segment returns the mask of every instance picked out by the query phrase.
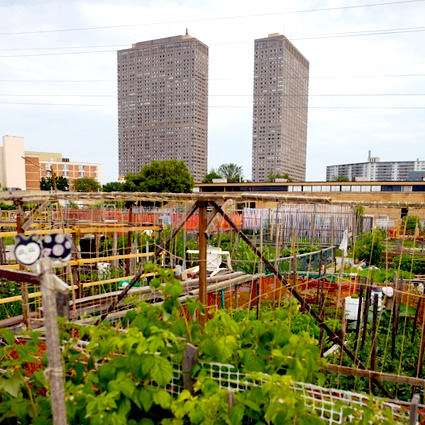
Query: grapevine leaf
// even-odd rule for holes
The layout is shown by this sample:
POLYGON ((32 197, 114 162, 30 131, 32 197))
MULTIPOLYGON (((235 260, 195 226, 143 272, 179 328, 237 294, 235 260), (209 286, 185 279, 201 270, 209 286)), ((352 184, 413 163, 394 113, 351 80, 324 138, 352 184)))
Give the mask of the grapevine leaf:
POLYGON ((276 425, 284 425, 288 423, 287 420, 287 415, 281 411, 276 414, 276 415, 273 422, 276 425))
POLYGON ((230 335, 227 335, 227 336, 219 338, 216 343, 217 345, 217 357, 220 362, 224 362, 228 360, 232 357, 233 352, 237 347, 237 342, 235 337, 230 335))
POLYGON ((153 395, 153 399, 156 404, 159 405, 164 409, 169 409, 171 405, 172 398, 170 394, 166 391, 162 389, 157 390, 153 395))
MULTIPOLYGON (((131 403, 129 399, 123 399, 125 400, 121 400, 121 401, 118 408, 118 415, 123 419, 127 419, 127 417, 131 409, 131 403)), ((127 420, 124 421, 127 422, 127 420)))
POLYGON ((245 401, 244 399, 244 404, 252 410, 254 410, 256 412, 261 413, 261 410, 257 403, 254 402, 248 399, 246 399, 245 401))
POLYGON ((186 301, 186 303, 187 309, 191 317, 193 316, 198 306, 196 301, 193 300, 189 298, 186 301))
POLYGON ((244 352, 243 361, 245 366, 248 370, 253 371, 259 372, 263 371, 265 367, 264 360, 257 356, 253 353, 249 351, 245 351, 247 352, 244 352))
POLYGON ((158 289, 161 285, 161 282, 159 278, 153 278, 149 283, 150 287, 154 289, 158 289))
POLYGON ((132 398, 132 396, 135 390, 135 383, 132 379, 127 377, 128 378, 126 378, 120 382, 120 389, 124 396, 128 398, 132 398))
POLYGON ((11 345, 13 344, 15 340, 15 336, 14 333, 7 328, 6 328, 2 330, 2 335, 4 339, 7 343, 7 344, 11 345))
POLYGON ((104 363, 99 369, 99 375, 100 379, 105 381, 109 381, 115 378, 117 372, 113 364, 109 363, 104 363))
POLYGON ((200 344, 200 351, 210 357, 215 358, 217 350, 217 347, 213 340, 209 339, 206 340, 200 344))
POLYGON ((183 292, 183 288, 181 284, 179 283, 174 283, 170 282, 166 284, 165 288, 165 292, 171 296, 171 297, 176 298, 183 292))
POLYGON ((23 383, 21 378, 17 375, 12 375, 11 377, 4 379, 3 378, 0 382, 0 388, 1 388, 12 396, 16 398, 18 394, 20 388, 23 383))
POLYGON ((245 407, 242 405, 236 405, 231 409, 230 414, 230 420, 232 425, 237 425, 242 424, 242 422, 245 412, 245 407))
POLYGON ((173 331, 176 336, 185 336, 187 331, 186 328, 186 326, 184 320, 181 318, 175 321, 173 325, 173 331))
POLYGON ((139 399, 145 411, 148 412, 152 406, 153 402, 153 398, 152 393, 150 389, 150 387, 144 388, 142 387, 139 394, 139 399))
POLYGON ((168 314, 171 314, 173 311, 175 304, 174 305, 174 301, 172 298, 168 298, 163 302, 162 307, 168 314))
POLYGON ((207 396, 211 395, 215 393, 219 390, 219 386, 217 382, 209 379, 206 379, 204 383, 203 391, 206 396, 207 396))
POLYGON ((199 406, 197 406, 189 412, 189 416, 191 423, 196 425, 201 424, 204 418, 204 416, 202 410, 199 406))
POLYGON ((155 265, 151 262, 147 262, 144 267, 145 274, 146 273, 150 273, 154 271, 155 269, 155 265))
POLYGON ((153 379, 160 386, 165 386, 171 381, 173 374, 173 369, 171 363, 167 359, 163 358, 155 357, 154 365, 151 371, 151 375, 153 379))
POLYGON ((151 356, 146 356, 142 359, 141 363, 141 367, 142 373, 144 376, 148 375, 150 371, 153 368, 154 364, 154 358, 151 356))

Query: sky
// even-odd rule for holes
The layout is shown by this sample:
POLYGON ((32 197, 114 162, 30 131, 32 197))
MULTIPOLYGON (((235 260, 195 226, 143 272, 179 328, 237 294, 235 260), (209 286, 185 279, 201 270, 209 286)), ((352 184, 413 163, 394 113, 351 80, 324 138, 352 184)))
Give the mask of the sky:
POLYGON ((231 0, 0 0, 0 135, 25 137, 25 151, 59 152, 73 161, 103 164, 103 184, 118 179, 117 50, 130 48, 133 43, 188 33, 209 46, 209 79, 208 170, 224 163, 234 163, 243 167, 244 178, 251 179, 253 71, 254 65, 254 40, 275 32, 285 35, 310 62, 308 129, 307 144, 307 181, 325 181, 327 165, 366 162, 369 150, 383 161, 402 161, 425 160, 425 25, 425 0, 396 1, 392 0, 231 0))

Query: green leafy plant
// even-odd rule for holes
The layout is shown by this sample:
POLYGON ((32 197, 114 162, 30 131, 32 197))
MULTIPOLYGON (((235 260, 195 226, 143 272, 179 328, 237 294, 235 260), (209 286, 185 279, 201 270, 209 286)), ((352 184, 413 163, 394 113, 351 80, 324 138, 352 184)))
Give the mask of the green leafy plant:
POLYGON ((412 235, 414 234, 416 229, 420 230, 421 232, 422 228, 421 222, 419 217, 414 215, 408 215, 403 217, 401 227, 402 231, 407 235, 412 235))
MULTIPOLYGON (((305 314, 301 313, 295 301, 284 301, 279 308, 271 308, 271 303, 262 307, 260 320, 253 311, 235 314, 231 311, 219 311, 202 327, 198 319, 207 314, 199 301, 187 299, 183 306, 179 298, 183 289, 172 270, 159 268, 149 262, 145 267, 145 272, 155 272, 157 276, 149 281, 153 295, 160 291, 162 302, 154 304, 140 303, 134 310, 127 312, 121 323, 105 322, 97 326, 81 326, 60 320, 59 326, 65 377, 67 419, 69 424, 95 425, 106 424, 161 424, 168 425, 201 424, 315 424, 324 423, 318 417, 313 405, 306 405, 302 394, 295 391, 291 384, 295 381, 306 381, 322 384, 325 376, 320 372, 323 365, 318 346, 319 329, 305 314), (260 386, 249 386, 243 391, 234 393, 234 407, 229 407, 227 390, 220 387, 220 380, 209 373, 207 366, 216 362, 229 364, 260 386), (198 347, 199 361, 189 373, 194 381, 194 394, 186 390, 174 395, 177 386, 182 386, 182 378, 174 374, 174 365, 181 364, 187 341, 198 347)), ((0 375, 0 421, 5 423, 38 424, 52 423, 48 386, 44 376, 46 357, 44 343, 39 332, 26 332, 18 339, 11 331, 3 330, 0 348, 0 369, 7 371, 0 375)), ((372 414, 366 407, 363 414, 374 420, 377 408, 373 407, 372 414)), ((353 408, 351 415, 356 414, 357 409, 353 408)))
POLYGON ((372 232, 365 233, 361 235, 359 239, 355 244, 355 254, 356 258, 360 261, 365 261, 367 265, 372 265, 379 266, 381 263, 381 256, 384 251, 385 247, 384 240, 383 236, 380 230, 377 229, 372 232))

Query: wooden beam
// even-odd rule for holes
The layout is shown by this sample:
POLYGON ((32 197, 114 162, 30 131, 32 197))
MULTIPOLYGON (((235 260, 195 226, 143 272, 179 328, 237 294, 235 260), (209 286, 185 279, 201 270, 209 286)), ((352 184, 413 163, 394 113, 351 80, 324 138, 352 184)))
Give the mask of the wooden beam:
POLYGON ((348 375, 364 377, 371 379, 374 379, 410 385, 424 387, 425 385, 425 379, 403 376, 364 369, 359 369, 351 367, 336 365, 332 364, 328 364, 322 368, 331 372, 341 373, 348 375))
POLYGON ((162 246, 159 246, 155 252, 155 257, 156 257, 165 249, 168 244, 177 234, 183 227, 187 221, 193 214, 198 208, 198 203, 194 203, 191 208, 178 224, 174 229, 173 231, 161 245, 162 246))
MULTIPOLYGON (((221 219, 221 216, 217 211, 213 213, 211 217, 208 221, 208 225, 206 231, 206 233, 209 237, 210 235, 219 224, 219 223, 221 219)), ((223 211, 227 213, 229 212, 229 210, 233 208, 235 204, 233 200, 230 199, 225 201, 225 202, 222 206, 223 211)))
MULTIPOLYGON (((47 229, 35 230, 31 229, 31 234, 44 235, 56 233, 77 234, 102 233, 104 234, 118 232, 133 232, 147 230, 152 230, 157 231, 163 228, 160 226, 127 226, 129 225, 121 226, 116 226, 114 227, 98 227, 96 226, 92 227, 88 227, 60 229, 59 228, 53 229, 47 229)), ((15 236, 19 232, 15 231, 8 231, 6 232, 0 232, 0 238, 11 237, 15 236)))
POLYGON ((68 263, 72 266, 78 265, 91 264, 101 262, 107 262, 119 259, 141 258, 154 256, 154 252, 147 252, 149 253, 129 254, 103 257, 91 258, 84 259, 72 260, 68 263))
MULTIPOLYGON (((219 282, 215 283, 212 283, 205 288, 208 293, 213 292, 219 289, 230 289, 234 286, 238 286, 244 283, 249 282, 255 281, 259 279, 265 275, 261 273, 253 275, 248 275, 240 276, 219 282)), ((200 299, 200 288, 198 289, 193 289, 188 292, 189 295, 199 295, 200 299)))
POLYGON ((36 216, 42 213, 46 209, 49 204, 49 200, 47 198, 46 200, 37 206, 37 207, 30 211, 29 215, 27 216, 22 224, 22 230, 27 231, 35 220, 36 216))
POLYGON ((0 268, 0 278, 1 278, 16 282, 24 282, 33 284, 38 285, 40 284, 40 280, 39 276, 33 273, 18 270, 14 270, 2 268, 0 268))

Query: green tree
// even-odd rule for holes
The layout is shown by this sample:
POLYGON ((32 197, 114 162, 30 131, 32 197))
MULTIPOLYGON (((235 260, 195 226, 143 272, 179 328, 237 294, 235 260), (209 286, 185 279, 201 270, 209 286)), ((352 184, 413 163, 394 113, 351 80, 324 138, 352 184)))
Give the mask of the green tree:
POLYGON ((103 185, 103 191, 106 192, 117 192, 124 191, 124 182, 110 182, 103 185))
POLYGON ((356 258, 360 261, 365 261, 368 266, 373 265, 378 266, 381 262, 381 256, 385 248, 384 238, 380 230, 376 229, 375 231, 362 234, 360 238, 355 245, 355 254, 356 258))
POLYGON ((224 164, 220 165, 216 171, 218 175, 222 177, 222 178, 226 178, 228 182, 236 182, 243 181, 243 170, 242 166, 239 166, 233 163, 227 163, 229 164, 224 164))
POLYGON ((218 174, 217 173, 214 169, 211 169, 210 171, 205 177, 202 181, 202 183, 212 183, 213 179, 217 179, 224 178, 218 174))
POLYGON ((101 189, 101 186, 95 179, 87 177, 82 177, 78 179, 75 179, 73 183, 73 187, 76 192, 95 192, 101 189))
POLYGON ((340 175, 336 176, 332 176, 331 181, 338 182, 346 182, 350 181, 348 177, 344 175, 340 175))
MULTIPOLYGON (((55 177, 56 186, 57 190, 64 191, 68 191, 69 189, 69 183, 67 178, 62 176, 59 176, 55 177)), ((47 191, 54 189, 54 185, 52 177, 47 177, 49 178, 42 177, 40 181, 40 190, 47 191)))
POLYGON ((422 228, 420 218, 417 216, 413 215, 411 216, 404 216, 402 220, 402 224, 401 226, 402 232, 405 228, 405 234, 408 235, 413 235, 417 227, 420 232, 422 228))
POLYGON ((290 182, 294 180, 287 174, 289 173, 285 173, 282 175, 278 173, 274 173, 273 170, 271 170, 268 176, 268 182, 274 182, 275 179, 280 178, 286 179, 286 180, 290 182))
POLYGON ((124 185, 124 190, 134 192, 149 192, 172 193, 191 193, 194 183, 194 178, 190 173, 186 165, 183 161, 173 160, 166 160, 161 162, 152 161, 150 165, 146 165, 136 174, 129 174, 126 178, 124 185))

